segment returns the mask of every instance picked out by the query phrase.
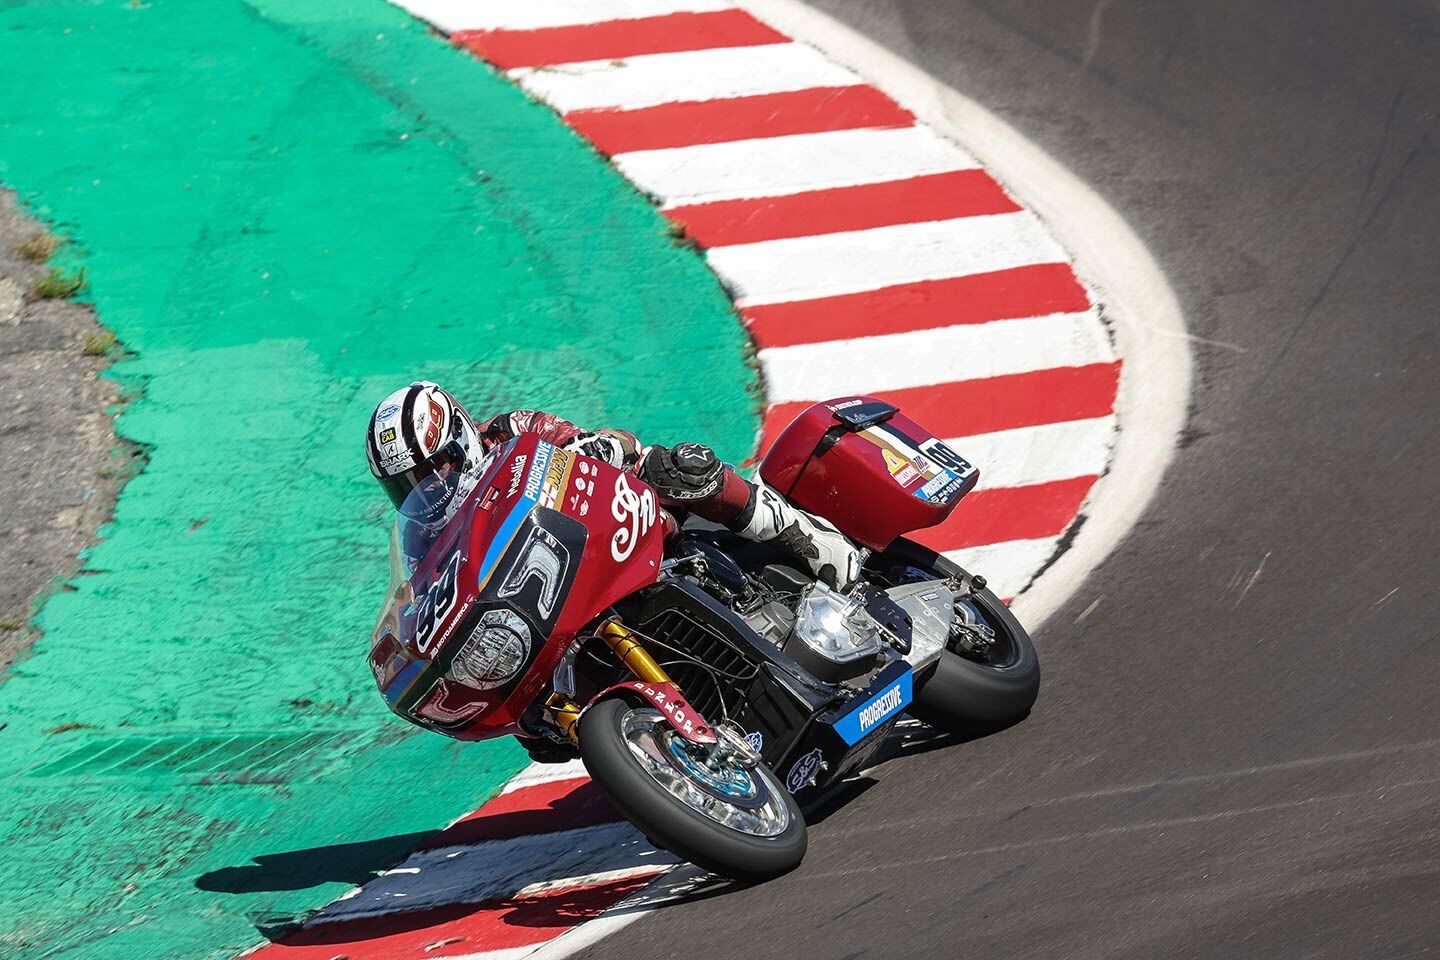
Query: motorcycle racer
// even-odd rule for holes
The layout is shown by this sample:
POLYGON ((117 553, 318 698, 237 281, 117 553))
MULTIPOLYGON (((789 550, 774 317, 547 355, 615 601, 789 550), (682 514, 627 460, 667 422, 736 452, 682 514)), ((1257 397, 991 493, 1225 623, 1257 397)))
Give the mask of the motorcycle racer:
POLYGON ((412 519, 436 529, 443 527, 479 480, 487 454, 522 433, 533 432, 556 446, 604 461, 643 480, 655 489, 661 507, 674 514, 692 513, 753 541, 771 544, 801 561, 815 577, 838 589, 845 589, 859 577, 863 557, 856 546, 827 521, 798 509, 761 482, 745 480, 704 445, 687 441, 671 447, 643 445, 633 433, 612 429, 588 431, 553 413, 521 409, 493 416, 480 427, 452 395, 431 381, 416 381, 386 396, 376 407, 369 424, 366 447, 370 469, 398 509, 403 506, 412 519))

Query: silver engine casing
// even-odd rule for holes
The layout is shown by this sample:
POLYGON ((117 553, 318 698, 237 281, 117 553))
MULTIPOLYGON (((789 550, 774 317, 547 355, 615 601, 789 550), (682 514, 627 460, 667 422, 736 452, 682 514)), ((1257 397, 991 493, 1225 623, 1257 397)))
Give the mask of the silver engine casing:
POLYGON ((842 682, 869 674, 881 661, 881 655, 886 646, 909 651, 901 655, 917 672, 935 662, 947 645, 954 615, 955 595, 942 581, 930 581, 891 588, 874 594, 840 594, 817 582, 804 592, 797 606, 795 623, 781 646, 784 651, 818 678, 830 682, 842 682), (868 609, 874 595, 880 593, 909 617, 908 629, 897 623, 882 623, 868 609))

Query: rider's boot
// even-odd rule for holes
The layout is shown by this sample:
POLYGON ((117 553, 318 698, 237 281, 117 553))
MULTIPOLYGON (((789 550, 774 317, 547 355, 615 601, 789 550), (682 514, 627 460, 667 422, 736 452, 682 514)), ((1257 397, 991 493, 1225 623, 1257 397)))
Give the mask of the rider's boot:
POLYGON ((741 512, 729 525, 733 531, 744 538, 772 545, 802 561, 814 576, 836 589, 845 590, 858 579, 863 558, 859 548, 826 520, 795 507, 761 481, 757 480, 750 484, 752 497, 741 512))

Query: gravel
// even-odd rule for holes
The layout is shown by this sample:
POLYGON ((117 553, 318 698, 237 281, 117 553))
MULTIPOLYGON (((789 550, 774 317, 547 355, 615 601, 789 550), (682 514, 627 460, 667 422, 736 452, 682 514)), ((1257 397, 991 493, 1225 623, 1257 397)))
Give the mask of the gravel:
POLYGON ((96 540, 96 529, 111 516, 118 488, 139 463, 139 449, 117 442, 109 409, 119 402, 115 383, 99 375, 112 361, 112 357, 85 355, 86 334, 103 334, 89 305, 61 300, 30 300, 31 285, 49 269, 27 261, 15 247, 44 231, 41 225, 21 213, 12 192, 0 188, 0 671, 4 671, 39 638, 29 621, 40 597, 77 572, 77 555, 96 540))

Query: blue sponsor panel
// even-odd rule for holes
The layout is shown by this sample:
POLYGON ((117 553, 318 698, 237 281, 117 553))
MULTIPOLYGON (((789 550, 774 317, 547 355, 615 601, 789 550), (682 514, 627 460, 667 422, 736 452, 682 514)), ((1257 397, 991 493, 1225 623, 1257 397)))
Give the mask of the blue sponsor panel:
POLYGON ((899 713, 913 701, 913 672, 908 671, 833 724, 834 728, 848 745, 854 745, 885 722, 899 713))

